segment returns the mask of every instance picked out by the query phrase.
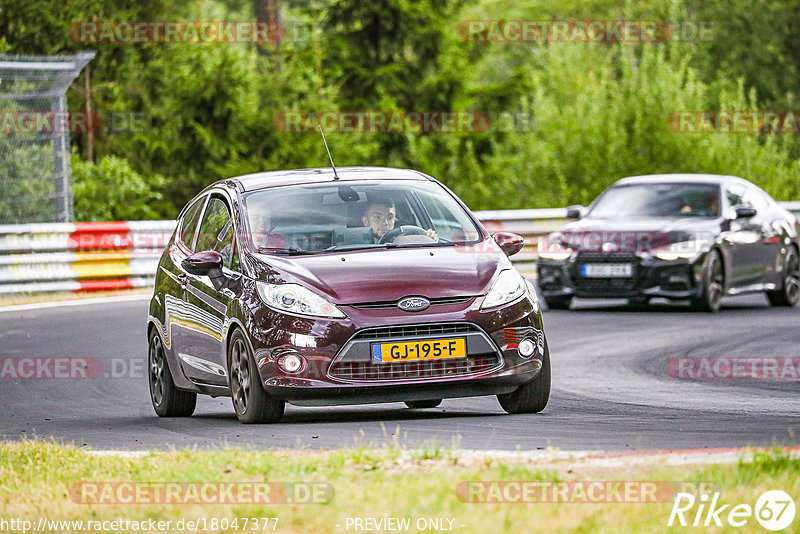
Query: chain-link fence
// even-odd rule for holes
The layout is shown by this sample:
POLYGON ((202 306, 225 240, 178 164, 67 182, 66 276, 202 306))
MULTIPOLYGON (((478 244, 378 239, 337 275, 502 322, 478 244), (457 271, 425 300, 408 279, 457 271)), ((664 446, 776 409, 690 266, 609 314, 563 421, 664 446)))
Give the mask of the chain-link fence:
POLYGON ((89 52, 71 56, 20 56, 0 55, 0 224, 39 222, 66 222, 72 219, 72 201, 70 183, 70 171, 69 133, 84 124, 80 114, 68 114, 65 93, 69 86, 95 54, 89 52))

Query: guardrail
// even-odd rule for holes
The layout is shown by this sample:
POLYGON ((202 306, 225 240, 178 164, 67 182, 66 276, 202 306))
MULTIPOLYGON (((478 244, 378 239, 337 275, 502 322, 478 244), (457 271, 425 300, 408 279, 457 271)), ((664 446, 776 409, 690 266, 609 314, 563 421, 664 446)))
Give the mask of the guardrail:
POLYGON ((175 227, 175 221, 131 221, 125 222, 73 223, 0 225, 0 294, 36 293, 54 291, 90 291, 145 287, 153 284, 158 260, 175 227))
MULTIPOLYGON (((72 291, 79 292, 152 286, 159 257, 174 230, 175 221, 129 221, 124 222, 74 223, 0 225, 0 295, 57 291, 72 291)), ((566 221, 566 208, 544 209, 483 211, 475 213, 489 232, 507 231, 519 234, 525 238, 525 247, 511 259, 525 276, 536 276, 537 244, 541 237, 562 227, 566 221)), ((779 203, 800 218, 800 201, 779 203)))

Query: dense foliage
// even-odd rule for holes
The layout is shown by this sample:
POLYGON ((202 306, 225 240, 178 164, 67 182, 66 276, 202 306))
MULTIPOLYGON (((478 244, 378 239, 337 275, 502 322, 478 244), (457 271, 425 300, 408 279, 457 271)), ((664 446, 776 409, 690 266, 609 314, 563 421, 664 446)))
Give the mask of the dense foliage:
MULTIPOLYGON (((22 54, 61 54, 91 48, 98 52, 91 66, 92 105, 103 113, 144 115, 137 127, 104 130, 95 135, 95 164, 74 161, 76 219, 171 217, 199 189, 218 178, 262 170, 327 165, 327 158, 317 133, 284 133, 279 126, 281 114, 291 110, 480 111, 494 120, 488 131, 455 133, 331 133, 328 140, 338 165, 386 165, 418 168, 444 181, 474 209, 549 207, 588 202, 612 181, 626 175, 668 172, 708 172, 739 175, 754 181, 780 199, 800 199, 796 134, 678 133, 668 125, 670 114, 683 110, 792 109, 798 98, 796 87, 800 66, 800 48, 790 22, 800 8, 800 0, 770 2, 768 6, 737 0, 649 0, 623 6, 609 0, 565 1, 542 0, 516 5, 500 0, 369 0, 307 0, 281 4, 281 20, 287 32, 279 47, 239 43, 126 43, 87 45, 68 38, 70 23, 86 20, 254 20, 254 1, 195 0, 176 7, 163 0, 1 0, 0 5, 0 50, 22 54), (674 38, 657 43, 537 43, 464 41, 459 22, 494 19, 556 20, 587 19, 671 20, 674 38), (712 29, 701 36, 694 30, 702 26, 712 29)), ((70 109, 84 109, 83 78, 69 90, 70 109)), ((77 154, 86 157, 86 136, 73 135, 77 154)))

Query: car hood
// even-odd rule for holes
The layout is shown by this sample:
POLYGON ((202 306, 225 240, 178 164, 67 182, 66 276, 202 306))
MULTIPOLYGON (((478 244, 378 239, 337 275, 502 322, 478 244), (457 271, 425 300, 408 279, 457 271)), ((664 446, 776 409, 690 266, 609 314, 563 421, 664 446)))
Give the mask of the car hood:
POLYGON ((511 267, 510 262, 492 239, 474 246, 452 246, 398 249, 366 250, 293 257, 258 254, 252 256, 256 261, 255 270, 257 279, 274 283, 300 283, 317 291, 336 304, 349 304, 396 300, 405 296, 418 295, 433 298, 480 295, 487 293, 497 271, 511 267))
POLYGON ((698 237, 714 242, 714 238, 720 231, 720 219, 689 217, 680 218, 643 218, 619 220, 613 219, 586 218, 566 225, 559 232, 561 242, 579 250, 590 251, 600 251, 641 252, 698 237))

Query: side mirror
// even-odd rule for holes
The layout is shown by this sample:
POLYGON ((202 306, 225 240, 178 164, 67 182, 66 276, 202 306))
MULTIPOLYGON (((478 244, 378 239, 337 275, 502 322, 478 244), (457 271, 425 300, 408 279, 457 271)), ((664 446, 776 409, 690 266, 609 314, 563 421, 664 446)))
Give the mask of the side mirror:
POLYGON ((755 208, 748 206, 737 206, 735 209, 736 219, 749 218, 753 217, 757 214, 757 210, 755 208))
POLYGON ((511 256, 519 252, 523 248, 524 240, 520 235, 508 232, 499 232, 493 235, 493 238, 496 243, 503 251, 507 256, 511 256))
POLYGON ((186 258, 182 261, 182 267, 189 273, 197 275, 207 275, 211 271, 215 269, 221 269, 223 261, 221 255, 215 251, 200 251, 186 258))
POLYGON ((184 259, 181 263, 183 269, 191 274, 209 276, 214 287, 218 290, 224 287, 225 283, 225 276, 222 271, 223 259, 219 252, 209 250, 198 252, 184 259))
POLYGON ((566 216, 568 219, 579 220, 582 216, 583 206, 579 205, 568 206, 566 216))

